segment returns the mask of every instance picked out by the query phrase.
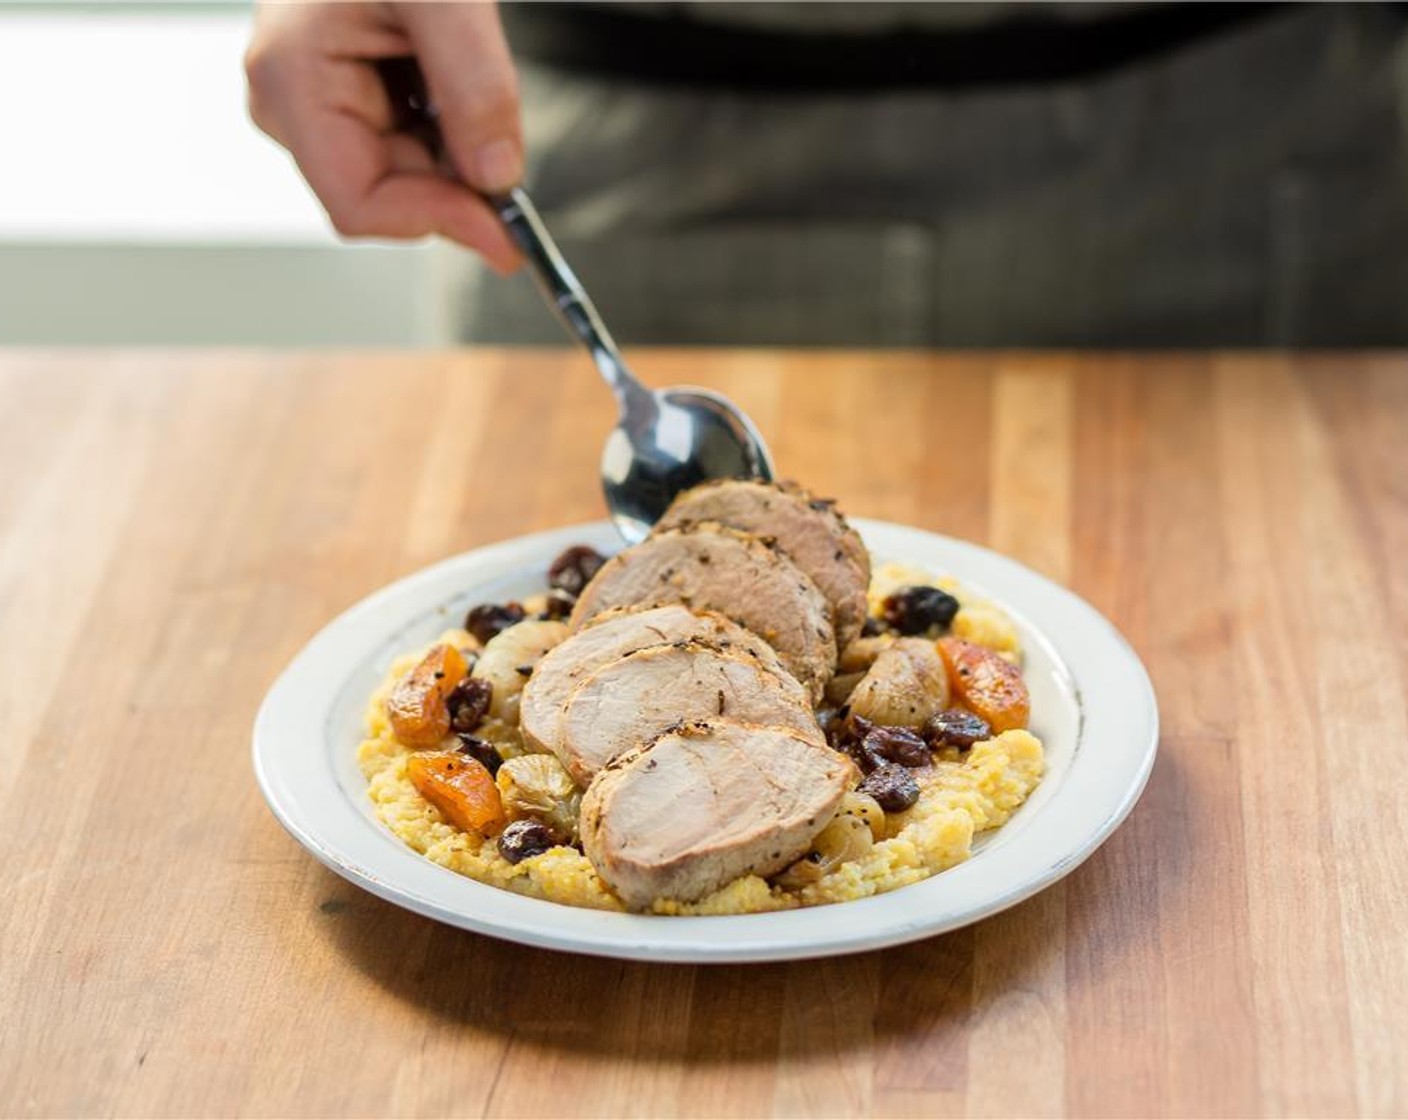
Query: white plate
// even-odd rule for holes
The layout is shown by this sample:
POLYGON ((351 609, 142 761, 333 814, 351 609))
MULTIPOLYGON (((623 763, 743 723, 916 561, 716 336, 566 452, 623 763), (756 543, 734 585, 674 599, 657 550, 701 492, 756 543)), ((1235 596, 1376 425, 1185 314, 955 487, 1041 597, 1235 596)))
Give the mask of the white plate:
POLYGON ((854 519, 877 561, 896 560, 956 576, 966 588, 1000 601, 1016 620, 1026 652, 1024 671, 1032 695, 1032 729, 1044 742, 1049 768, 1043 782, 1005 827, 979 838, 971 860, 919 883, 869 899, 790 912, 720 917, 664 917, 598 912, 527 898, 462 877, 414 853, 375 819, 355 757, 367 697, 397 655, 433 639, 476 603, 523 597, 543 588, 546 566, 562 548, 580 541, 610 552, 620 542, 606 522, 526 536, 449 559, 386 587, 345 612, 311 640, 268 692, 255 723, 253 753, 258 782, 274 814, 293 836, 329 868, 380 897, 429 917, 484 934, 538 946, 628 959, 693 962, 757 961, 834 955, 910 941, 956 928, 1016 904, 1069 873, 1104 841, 1130 811, 1149 776, 1157 747, 1157 708, 1150 681, 1139 659, 1113 626, 1083 600, 1015 562, 977 546, 906 527, 854 519))

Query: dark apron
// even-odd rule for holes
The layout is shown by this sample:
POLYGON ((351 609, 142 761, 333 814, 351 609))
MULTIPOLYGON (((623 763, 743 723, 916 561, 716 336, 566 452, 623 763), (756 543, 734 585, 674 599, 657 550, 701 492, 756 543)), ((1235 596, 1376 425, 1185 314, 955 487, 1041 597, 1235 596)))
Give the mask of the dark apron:
MULTIPOLYGON (((835 90, 669 81, 523 62, 523 88, 530 149, 530 187, 622 344, 1173 347, 1399 345, 1408 343, 1408 46, 1398 12, 1338 5, 1288 8, 1073 75, 835 90)), ((554 342, 560 335, 525 278, 504 282, 475 273, 464 282, 462 337, 491 342, 554 342)))

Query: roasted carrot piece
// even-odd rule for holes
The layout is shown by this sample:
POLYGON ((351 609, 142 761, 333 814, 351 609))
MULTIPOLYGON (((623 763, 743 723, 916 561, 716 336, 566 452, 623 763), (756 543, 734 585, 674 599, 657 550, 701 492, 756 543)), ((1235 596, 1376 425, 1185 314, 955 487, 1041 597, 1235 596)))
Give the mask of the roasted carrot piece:
POLYGON ((468 674, 465 658, 457 649, 447 644, 438 644, 430 649, 421 661, 396 684, 387 700, 387 712, 395 738, 404 745, 413 748, 422 748, 436 745, 449 733, 450 719, 445 697, 468 674))
POLYGON ((995 735, 1013 729, 1026 727, 1030 714, 1030 696, 1019 669, 990 649, 958 638, 945 638, 938 641, 937 646, 947 668, 952 691, 964 707, 987 722, 995 735))
POLYGON ((499 791, 489 771, 479 761, 456 752, 427 752, 410 756, 407 763, 408 776, 419 792, 438 809, 446 821, 463 830, 491 836, 501 830, 507 822, 499 791))

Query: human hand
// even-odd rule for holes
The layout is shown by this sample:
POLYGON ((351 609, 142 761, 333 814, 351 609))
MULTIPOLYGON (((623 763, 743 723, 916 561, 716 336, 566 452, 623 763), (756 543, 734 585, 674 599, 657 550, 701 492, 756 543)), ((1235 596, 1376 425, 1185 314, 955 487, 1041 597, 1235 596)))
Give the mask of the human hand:
POLYGON ((437 233, 480 253, 499 272, 513 271, 519 253, 493 211, 475 191, 498 193, 518 184, 523 162, 516 75, 493 2, 462 3, 260 3, 245 61, 251 117, 262 130, 289 150, 339 233, 347 237, 417 238, 437 233), (422 142, 396 129, 390 100, 373 66, 378 59, 415 55, 438 109, 448 157, 462 183, 440 168, 422 142))

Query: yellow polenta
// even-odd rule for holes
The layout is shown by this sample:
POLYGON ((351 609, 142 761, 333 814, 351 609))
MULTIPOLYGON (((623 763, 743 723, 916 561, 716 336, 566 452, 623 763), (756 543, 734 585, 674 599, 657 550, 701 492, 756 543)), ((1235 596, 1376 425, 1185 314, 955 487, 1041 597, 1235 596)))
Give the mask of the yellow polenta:
MULTIPOLYGON (((886 814, 883 832, 866 853, 797 890, 785 890, 756 876, 743 876, 696 903, 656 900, 652 908, 657 914, 736 914, 780 910, 853 900, 914 883, 967 859, 975 833, 1001 826, 1039 783, 1044 767, 1042 743, 1026 730, 1013 730, 977 744, 962 756, 951 750, 937 755, 933 765, 911 771, 921 788, 919 800, 908 811, 886 814)), ((556 903, 618 911, 625 908, 600 878, 586 856, 572 847, 558 847, 514 865, 500 855, 495 842, 453 827, 415 790, 405 767, 411 752, 394 739, 385 712, 385 697, 393 685, 420 657, 420 651, 397 660, 368 703, 366 736, 357 754, 377 816, 399 839, 434 862, 481 882, 556 903)), ((874 605, 895 587, 914 582, 937 583, 957 596, 962 604, 952 629, 960 636, 995 649, 1015 660, 1021 656, 1016 630, 998 606, 968 597, 950 581, 938 580, 915 570, 888 564, 877 571, 872 590, 874 605)), ((500 728, 489 731, 506 755, 521 750, 514 729, 500 728)), ((449 631, 441 640, 460 644, 469 640, 464 631, 449 631)))

